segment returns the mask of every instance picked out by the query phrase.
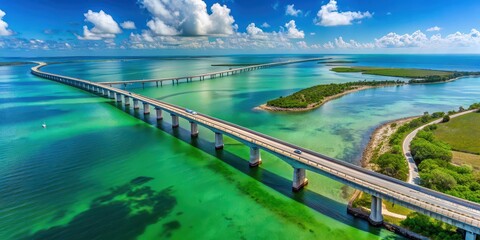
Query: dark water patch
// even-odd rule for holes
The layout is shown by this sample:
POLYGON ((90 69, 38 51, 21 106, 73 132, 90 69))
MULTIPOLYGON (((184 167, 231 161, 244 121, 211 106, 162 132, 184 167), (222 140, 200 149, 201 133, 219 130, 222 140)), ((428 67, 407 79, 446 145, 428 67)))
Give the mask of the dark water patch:
POLYGON ((42 119, 49 118, 55 118, 72 112, 74 110, 57 109, 53 109, 44 107, 34 106, 21 106, 17 107, 10 107, 0 110, 0 125, 15 124, 19 124, 29 122, 38 122, 39 126, 42 119))
MULTIPOLYGON (((139 182, 137 177, 129 183, 113 188, 108 193, 93 200, 90 205, 90 208, 78 214, 67 224, 37 231, 31 235, 25 237, 22 239, 135 239, 143 233, 148 226, 157 222, 161 219, 169 215, 177 203, 176 199, 172 195, 172 188, 170 187, 157 192, 148 186, 142 186, 146 181, 139 182), (122 229, 126 231, 118 231, 122 229)), ((167 225, 168 231, 170 235, 173 230, 180 228, 180 224, 174 222, 167 225)), ((140 177, 142 180, 146 177, 140 177)), ((152 178, 148 178, 148 182, 152 178)))
POLYGON ((154 179, 155 178, 149 177, 141 176, 136 178, 132 180, 131 180, 130 184, 137 185, 141 185, 150 181, 154 179))
MULTIPOLYGON (((91 97, 87 95, 75 95, 65 96, 43 95, 45 96, 40 96, 22 97, 4 98, 0 98, 0 102, 9 103, 29 103, 47 101, 63 100, 76 99, 87 99, 91 97)), ((22 106, 25 107, 27 106, 22 106)))
POLYGON ((175 221, 166 222, 168 223, 163 224, 163 228, 162 232, 160 236, 162 238, 171 238, 173 232, 181 227, 181 225, 179 221, 173 220, 175 221))

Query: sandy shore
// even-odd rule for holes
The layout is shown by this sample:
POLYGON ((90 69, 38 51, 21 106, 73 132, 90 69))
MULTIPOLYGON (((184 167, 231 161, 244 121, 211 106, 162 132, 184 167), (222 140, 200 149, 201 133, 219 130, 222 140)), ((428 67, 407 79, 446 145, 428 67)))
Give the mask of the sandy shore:
POLYGON ((256 110, 277 111, 294 112, 298 112, 309 111, 315 109, 332 100, 343 96, 348 94, 367 89, 374 88, 385 87, 398 86, 396 85, 380 85, 378 86, 358 86, 353 89, 337 94, 332 96, 326 97, 320 102, 311 104, 308 107, 304 108, 283 108, 279 107, 267 106, 267 104, 263 104, 259 106, 254 108, 256 110))
POLYGON ((370 162, 374 156, 374 155, 378 156, 389 151, 391 148, 388 143, 391 135, 396 132, 399 127, 408 122, 418 117, 419 116, 413 116, 415 117, 410 117, 394 120, 386 123, 376 128, 370 137, 370 140, 368 144, 363 153, 361 163, 362 167, 372 169, 370 162))

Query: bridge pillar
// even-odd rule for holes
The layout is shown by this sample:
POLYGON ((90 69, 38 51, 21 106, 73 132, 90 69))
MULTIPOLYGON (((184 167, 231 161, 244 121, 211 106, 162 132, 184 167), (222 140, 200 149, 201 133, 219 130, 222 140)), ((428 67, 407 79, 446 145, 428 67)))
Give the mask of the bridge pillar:
POLYGON ((476 240, 476 234, 468 231, 466 231, 465 234, 465 240, 476 240))
POLYGON ((259 166, 262 162, 260 152, 260 148, 259 150, 258 146, 250 146, 250 157, 249 166, 251 167, 255 167, 259 166))
POLYGON ((115 93, 113 91, 109 91, 109 97, 110 99, 114 99, 115 97, 115 93))
POLYGON ((308 184, 308 180, 306 177, 306 172, 304 168, 296 168, 294 167, 293 181, 292 185, 292 189, 294 192, 298 192, 299 191, 305 186, 308 184))
POLYGON ((161 108, 156 107, 155 109, 156 111, 156 116, 157 120, 161 120, 163 119, 162 112, 161 108))
POLYGON ((191 128, 191 136, 194 137, 198 137, 199 132, 198 129, 198 124, 195 122, 190 122, 191 128))
POLYGON ((134 107, 134 109, 139 109, 139 100, 137 99, 133 99, 134 107))
POLYGON ((172 120, 172 128, 178 128, 179 126, 179 117, 177 115, 173 114, 171 114, 172 120))
POLYGON ((122 102, 122 95, 120 93, 116 93, 116 101, 118 102, 122 102))
POLYGON ((147 103, 143 103, 144 111, 144 115, 146 115, 150 114, 150 105, 147 103))
POLYGON ((125 106, 129 106, 130 105, 130 101, 128 96, 126 95, 124 95, 124 100, 125 104, 124 102, 125 106))
POLYGON ((371 225, 377 226, 382 224, 383 223, 382 208, 382 199, 378 197, 374 196, 371 196, 371 212, 369 217, 369 221, 371 225))
POLYGON ((223 149, 224 145, 223 139, 223 135, 224 134, 220 133, 215 132, 215 148, 218 149, 223 149))

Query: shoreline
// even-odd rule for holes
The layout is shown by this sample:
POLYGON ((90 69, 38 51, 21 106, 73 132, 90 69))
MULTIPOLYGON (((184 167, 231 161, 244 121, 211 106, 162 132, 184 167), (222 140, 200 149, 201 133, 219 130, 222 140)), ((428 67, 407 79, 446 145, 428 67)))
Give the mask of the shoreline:
POLYGON ((403 85, 405 84, 393 84, 391 85, 367 86, 361 86, 363 85, 358 86, 353 89, 337 94, 327 97, 324 98, 321 102, 313 103, 309 105, 305 108, 284 108, 280 107, 268 106, 266 103, 261 105, 254 108, 252 109, 256 110, 260 110, 276 112, 303 112, 313 110, 332 100, 339 98, 348 94, 364 90, 374 88, 387 87, 403 85))
POLYGON ((396 132, 399 127, 407 122, 419 117, 420 116, 411 116, 413 117, 408 117, 392 120, 382 124, 376 128, 370 136, 370 139, 367 145, 362 154, 361 162, 361 167, 371 169, 370 164, 374 155, 378 148, 377 156, 389 151, 391 149, 388 145, 388 141, 391 135, 396 132), (397 125, 395 127, 391 127, 392 123, 397 125))

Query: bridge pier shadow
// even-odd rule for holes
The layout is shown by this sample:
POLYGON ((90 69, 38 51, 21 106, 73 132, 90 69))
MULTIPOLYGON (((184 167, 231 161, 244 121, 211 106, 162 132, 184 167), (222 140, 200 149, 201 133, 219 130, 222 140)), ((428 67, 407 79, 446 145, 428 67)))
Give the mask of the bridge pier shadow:
MULTIPOLYGON (((241 157, 228 151, 228 144, 225 144, 225 148, 220 150, 215 150, 215 143, 206 140, 201 137, 202 131, 198 137, 192 138, 189 130, 182 128, 182 124, 177 128, 173 128, 169 122, 156 120, 155 114, 144 115, 142 110, 134 109, 131 107, 125 107, 122 103, 112 102, 110 104, 138 119, 152 125, 176 138, 185 142, 220 160, 246 175, 271 188, 285 196, 305 205, 314 210, 322 214, 358 229, 379 235, 381 228, 370 226, 367 221, 353 217, 347 213, 347 205, 324 196, 312 190, 305 188, 298 192, 292 192, 292 178, 288 179, 264 168, 260 167, 250 168, 248 162, 248 158, 241 157)), ((391 238, 387 239, 397 239, 397 237, 391 238)), ((399 236, 398 239, 404 239, 399 236)))

